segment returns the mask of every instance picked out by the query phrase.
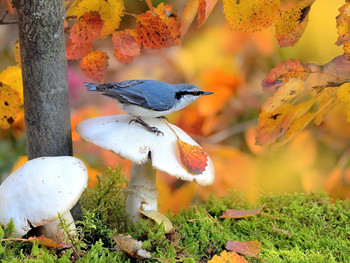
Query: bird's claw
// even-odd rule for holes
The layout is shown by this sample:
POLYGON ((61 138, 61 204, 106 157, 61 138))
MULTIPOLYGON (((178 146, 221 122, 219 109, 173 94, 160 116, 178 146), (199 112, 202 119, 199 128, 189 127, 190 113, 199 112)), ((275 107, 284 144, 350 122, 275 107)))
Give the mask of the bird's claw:
POLYGON ((148 130, 154 133, 158 136, 160 135, 160 134, 164 136, 164 133, 158 129, 159 128, 153 127, 151 126, 141 119, 140 118, 136 118, 131 120, 130 119, 129 124, 133 122, 140 124, 146 128, 148 130))

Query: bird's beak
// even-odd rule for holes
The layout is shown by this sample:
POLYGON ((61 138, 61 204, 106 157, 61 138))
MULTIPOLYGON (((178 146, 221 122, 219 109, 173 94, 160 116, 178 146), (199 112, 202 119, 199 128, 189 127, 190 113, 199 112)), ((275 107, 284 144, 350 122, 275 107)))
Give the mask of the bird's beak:
POLYGON ((215 93, 213 92, 202 92, 201 95, 209 95, 215 93))

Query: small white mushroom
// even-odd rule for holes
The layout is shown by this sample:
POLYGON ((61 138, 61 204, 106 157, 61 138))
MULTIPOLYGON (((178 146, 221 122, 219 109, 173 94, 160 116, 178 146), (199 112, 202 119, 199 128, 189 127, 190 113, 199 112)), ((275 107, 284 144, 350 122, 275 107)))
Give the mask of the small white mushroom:
MULTIPOLYGON (((57 220, 59 212, 65 218, 72 218, 69 211, 78 200, 87 185, 88 177, 87 169, 84 163, 75 157, 65 156, 59 157, 41 157, 28 161, 8 176, 0 186, 0 224, 4 226, 12 219, 15 227, 14 236, 20 237, 26 234, 33 227, 43 226, 48 223, 57 220)), ((48 230, 44 233, 50 233, 51 237, 55 236, 57 229, 51 227, 52 230, 48 230)))
POLYGON ((209 185, 213 183, 214 179, 214 169, 213 164, 209 157, 204 171, 199 174, 193 174, 189 173, 182 163, 178 155, 177 138, 174 131, 181 140, 191 145, 198 145, 192 138, 179 128, 174 125, 164 123, 164 120, 153 118, 145 120, 149 125, 158 129, 165 135, 158 136, 154 133, 149 131, 139 124, 133 122, 129 124, 133 117, 127 114, 93 118, 86 120, 77 125, 77 132, 86 140, 133 162, 130 177, 127 193, 126 211, 133 221, 137 221, 139 217, 139 213, 136 209, 145 210, 157 210, 157 205, 158 191, 156 187, 156 177, 154 168, 169 174, 183 180, 196 182, 201 185, 209 185))

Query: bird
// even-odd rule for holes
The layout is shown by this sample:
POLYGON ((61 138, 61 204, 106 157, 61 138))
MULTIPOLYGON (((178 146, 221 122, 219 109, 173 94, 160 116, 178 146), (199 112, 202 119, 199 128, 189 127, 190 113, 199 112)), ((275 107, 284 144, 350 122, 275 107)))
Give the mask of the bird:
POLYGON ((95 91, 100 92, 104 95, 115 99, 119 107, 126 113, 135 118, 129 122, 135 122, 140 124, 149 130, 157 134, 164 134, 155 127, 152 127, 144 121, 151 118, 167 118, 164 116, 182 109, 190 104, 202 96, 213 94, 213 92, 207 92, 203 91, 196 86, 191 84, 169 84, 165 82, 153 80, 127 80, 120 82, 115 82, 99 84, 89 83, 88 82, 84 83, 88 91, 95 91))

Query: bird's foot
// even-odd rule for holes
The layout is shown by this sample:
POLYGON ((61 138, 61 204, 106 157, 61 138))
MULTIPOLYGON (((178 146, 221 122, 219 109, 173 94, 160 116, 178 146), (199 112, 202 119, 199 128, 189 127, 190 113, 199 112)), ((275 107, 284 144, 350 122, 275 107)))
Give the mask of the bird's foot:
POLYGON ((133 122, 140 124, 146 128, 148 130, 154 133, 156 133, 157 136, 161 134, 162 135, 164 136, 164 133, 157 128, 155 127, 153 127, 148 124, 140 118, 137 118, 130 120, 129 125, 132 121, 133 122))

